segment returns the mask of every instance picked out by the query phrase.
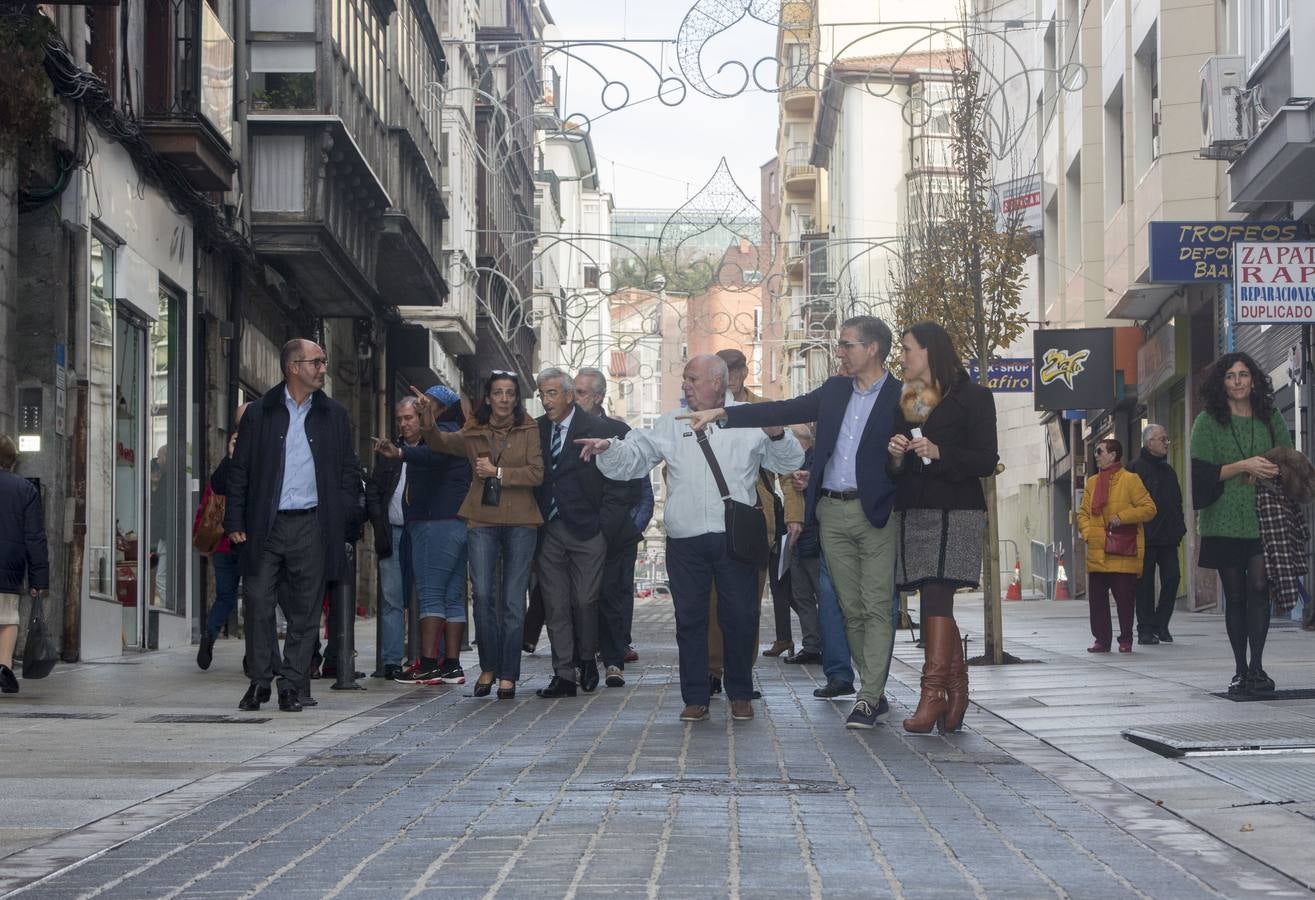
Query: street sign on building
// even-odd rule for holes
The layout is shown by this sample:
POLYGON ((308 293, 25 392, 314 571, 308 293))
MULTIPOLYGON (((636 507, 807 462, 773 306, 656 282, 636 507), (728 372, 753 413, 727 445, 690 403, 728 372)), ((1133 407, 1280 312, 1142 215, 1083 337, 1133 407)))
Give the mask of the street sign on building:
POLYGON ((1112 328, 1088 328, 1084 329, 1044 329, 1034 332, 1034 364, 1035 368, 1034 409, 1041 410, 1101 409, 1112 405, 1115 399, 1114 333, 1112 328))
MULTIPOLYGON (((987 373, 986 386, 994 393, 1027 393, 1033 390, 1033 360, 1026 358, 996 358, 990 363, 987 373)), ((975 359, 969 359, 966 364, 973 382, 978 380, 978 367, 975 359)))
POLYGON ((1286 242, 1303 240, 1307 235, 1307 229, 1301 222, 1282 221, 1151 221, 1149 235, 1149 282, 1154 283, 1226 283, 1232 280, 1233 245, 1238 242, 1286 242))
POLYGON ((1022 230, 1033 233, 1040 233, 1043 229, 1042 190, 1042 179, 1039 173, 999 183, 994 186, 992 205, 996 212, 997 228, 1003 231, 1010 216, 1018 216, 1022 230))
POLYGON ((1234 283, 1235 319, 1236 324, 1315 324, 1315 242, 1286 243, 1237 243, 1234 283))

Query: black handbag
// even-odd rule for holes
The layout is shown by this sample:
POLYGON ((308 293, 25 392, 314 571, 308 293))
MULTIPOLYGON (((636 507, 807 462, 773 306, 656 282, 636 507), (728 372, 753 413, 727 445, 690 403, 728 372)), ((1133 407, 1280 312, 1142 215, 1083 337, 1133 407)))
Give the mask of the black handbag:
MULTIPOLYGON (((481 505, 495 507, 500 505, 502 489, 501 479, 495 476, 484 479, 481 497, 481 505)), ((496 451, 496 455, 491 454, 490 461, 495 467, 499 464, 505 445, 499 448, 491 433, 489 438, 492 451, 496 451)))
POLYGON ((49 631, 43 614, 41 597, 32 598, 30 620, 24 647, 22 674, 24 679, 41 679, 49 675, 59 658, 59 649, 49 631))
POLYGON ((768 564, 769 558, 766 523, 762 509, 758 506, 741 503, 732 498, 723 474, 709 443, 706 431, 699 433, 698 441, 711 469, 725 507, 725 535, 728 555, 734 560, 760 568, 768 564))

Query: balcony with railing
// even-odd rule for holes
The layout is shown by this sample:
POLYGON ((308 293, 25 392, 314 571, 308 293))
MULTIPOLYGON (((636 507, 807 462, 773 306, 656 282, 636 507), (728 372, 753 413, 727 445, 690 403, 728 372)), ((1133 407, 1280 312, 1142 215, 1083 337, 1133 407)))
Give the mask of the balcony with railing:
POLYGON ((787 116, 811 119, 815 109, 822 77, 821 65, 812 62, 800 62, 781 66, 781 102, 787 116))
POLYGON ((233 118, 234 42, 205 0, 146 0, 142 76, 143 132, 158 153, 178 166, 196 189, 207 191, 229 190, 236 167, 231 150, 233 118))
POLYGON ((796 143, 789 148, 785 155, 785 161, 783 182, 787 192, 799 196, 815 196, 817 187, 817 168, 810 163, 811 147, 805 143, 796 143))

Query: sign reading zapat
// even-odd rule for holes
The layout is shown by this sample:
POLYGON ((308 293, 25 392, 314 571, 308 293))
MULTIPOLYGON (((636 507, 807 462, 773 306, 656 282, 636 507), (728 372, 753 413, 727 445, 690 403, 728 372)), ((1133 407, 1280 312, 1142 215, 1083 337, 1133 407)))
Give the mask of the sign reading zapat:
POLYGON ((1234 274, 1235 320, 1236 324, 1315 324, 1315 242, 1271 243, 1236 243, 1234 274))
POLYGON ((1034 332, 1034 365, 1035 369, 1034 408, 1039 410, 1101 409, 1113 404, 1115 396, 1113 328, 1089 328, 1085 329, 1044 329, 1034 332))

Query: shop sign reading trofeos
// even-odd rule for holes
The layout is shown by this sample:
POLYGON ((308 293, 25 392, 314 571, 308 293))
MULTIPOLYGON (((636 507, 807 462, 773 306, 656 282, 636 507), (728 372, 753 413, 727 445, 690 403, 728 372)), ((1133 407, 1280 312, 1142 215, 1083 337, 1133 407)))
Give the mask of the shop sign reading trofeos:
POLYGON ((1233 246, 1239 242, 1288 242, 1305 240, 1308 230, 1302 223, 1289 220, 1274 221, 1202 221, 1151 221, 1149 236, 1149 282, 1154 283, 1227 283, 1233 279, 1233 246))
POLYGON ((1315 324, 1315 242, 1261 242, 1235 244, 1236 265, 1234 269, 1235 323, 1239 324, 1315 324))

